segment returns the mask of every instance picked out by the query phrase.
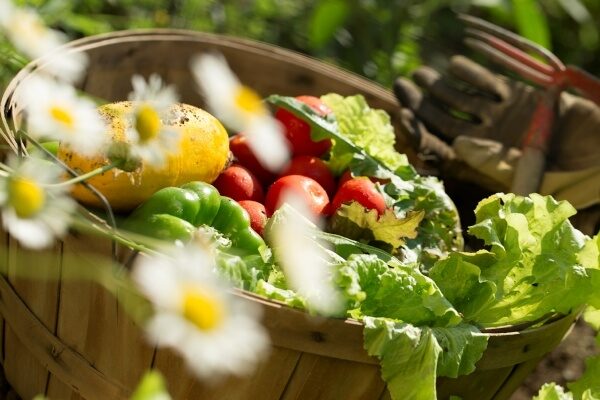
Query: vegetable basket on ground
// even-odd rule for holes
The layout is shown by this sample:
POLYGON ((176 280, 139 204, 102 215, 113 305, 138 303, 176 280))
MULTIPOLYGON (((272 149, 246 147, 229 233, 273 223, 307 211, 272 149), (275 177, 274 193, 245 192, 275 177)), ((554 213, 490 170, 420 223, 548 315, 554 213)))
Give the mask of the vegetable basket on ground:
MULTIPOLYGON (((116 399, 128 397, 145 371, 155 367, 165 376, 170 394, 177 399, 382 399, 390 396, 382 377, 378 359, 368 355, 363 346, 363 325, 355 320, 318 317, 244 291, 237 291, 235 296, 262 307, 263 321, 271 338, 272 348, 265 361, 247 378, 231 378, 211 384, 202 383, 190 373, 179 356, 169 350, 153 348, 144 340, 144 333, 121 308, 116 298, 94 283, 64 279, 30 280, 22 277, 20 270, 36 267, 54 278, 69 268, 67 263, 83 263, 93 254, 111 256, 112 241, 82 234, 71 234, 53 248, 48 257, 38 259, 4 233, 3 275, 0 281, 1 359, 8 381, 24 399, 42 393, 53 399, 116 399)), ((386 90, 360 77, 290 51, 257 42, 214 35, 168 30, 153 30, 116 33, 83 39, 69 44, 68 51, 85 52, 89 55, 89 67, 80 88, 90 95, 111 102, 126 99, 132 74, 150 75, 156 73, 176 87, 183 102, 203 107, 203 100, 196 90, 189 67, 191 57, 201 52, 216 51, 222 53, 240 80, 263 95, 276 94, 285 96, 337 94, 346 95, 362 94, 370 106, 387 111, 393 124, 398 108, 393 96, 386 90)), ((557 345, 568 331, 577 315, 572 313, 547 319, 543 324, 521 330, 509 327, 489 331, 488 345, 474 372, 457 378, 438 378, 437 394, 440 399, 454 395, 464 399, 507 399, 520 384, 540 359, 557 345)), ((3 110, 13 131, 22 116, 18 105, 11 96, 35 69, 44 66, 33 64, 20 73, 9 86, 2 101, 3 110)), ((123 262, 129 257, 130 251, 117 245, 118 256, 123 262)), ((419 161, 405 148, 410 160, 418 167, 419 161)))

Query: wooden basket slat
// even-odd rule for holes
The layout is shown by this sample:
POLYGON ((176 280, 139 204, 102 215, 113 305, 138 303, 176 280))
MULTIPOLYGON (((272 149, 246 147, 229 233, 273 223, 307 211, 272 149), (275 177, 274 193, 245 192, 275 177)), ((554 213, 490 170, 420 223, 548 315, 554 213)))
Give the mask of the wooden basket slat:
POLYGON ((308 353, 303 353, 299 363, 281 400, 304 399, 316 399, 320 398, 333 399, 377 399, 385 389, 385 385, 381 380, 378 366, 367 364, 358 364, 350 361, 321 356, 308 353))
MULTIPOLYGON (((38 270, 41 278, 54 274, 60 269, 61 261, 61 254, 60 245, 56 245, 54 251, 51 256, 38 258, 36 265, 30 265, 27 258, 22 258, 23 250, 13 238, 9 244, 7 277, 10 284, 19 295, 22 300, 48 330, 55 332, 59 283, 53 279, 50 283, 19 278, 17 271, 26 268, 38 270)), ((10 354, 4 362, 5 373, 19 393, 25 393, 24 398, 31 398, 40 393, 45 393, 48 377, 48 369, 36 359, 17 337, 12 329, 9 329, 4 338, 4 345, 10 349, 10 354)))
POLYGON ((511 373, 503 383, 502 385, 495 394, 496 398, 501 399, 508 399, 519 387, 523 382, 533 371, 542 359, 544 357, 536 357, 519 364, 515 365, 511 373))
MULTIPOLYGON (((58 336, 81 354, 100 372, 108 375, 125 387, 132 388, 137 384, 145 371, 150 367, 154 350, 147 345, 140 330, 120 307, 117 298, 98 285, 80 281, 64 282, 65 288, 61 294, 61 307, 59 321, 58 336)), ((72 262, 78 263, 83 262, 93 263, 95 255, 107 256, 111 250, 111 242, 105 239, 94 238, 86 236, 65 240, 64 251, 72 256, 72 262)))
POLYGON ((499 389, 510 376, 513 370, 514 366, 508 366, 485 370, 477 371, 475 376, 469 376, 469 378, 462 376, 456 379, 451 379, 442 377, 438 379, 440 383, 438 386, 438 397, 445 399, 460 392, 463 400, 476 400, 489 398, 493 398, 499 389))
POLYGON ((558 345, 563 338, 569 331, 578 315, 577 311, 565 317, 549 323, 534 330, 526 330, 517 334, 514 332, 499 334, 495 334, 493 338, 488 342, 488 347, 483 357, 477 364, 477 368, 482 369, 492 369, 515 365, 533 359, 539 358, 558 345))
POLYGON ((316 354, 362 363, 378 365, 377 360, 367 355, 363 347, 363 335, 362 324, 352 320, 331 319, 309 315, 303 311, 292 309, 276 302, 269 301, 252 294, 244 292, 239 292, 239 296, 262 305, 264 310, 263 323, 271 334, 271 340, 275 346, 297 350, 304 353, 316 354))
POLYGON ((209 385, 203 384, 191 373, 180 357, 168 349, 159 349, 154 366, 163 374, 169 383, 169 391, 174 399, 249 399, 276 400, 280 398, 300 358, 301 353, 283 348, 273 347, 267 358, 260 363, 252 374, 251 379, 231 377, 213 382, 209 385))
POLYGON ((379 400, 391 400, 391 396, 389 391, 387 390, 385 390, 379 398, 379 400))
POLYGON ((50 400, 85 400, 82 396, 77 393, 73 388, 66 384, 58 377, 51 373, 49 377, 48 385, 46 395, 50 400))
MULTIPOLYGON (((8 273, 9 259, 10 237, 8 233, 3 229, 0 228, 0 238, 3 247, 0 251, 0 276, 7 276, 8 273)), ((6 326, 4 318, 2 313, 0 313, 0 361, 4 365, 5 355, 5 330, 9 328, 6 326)))
MULTIPOLYGON (((126 389, 116 383, 108 376, 102 374, 97 370, 79 353, 59 339, 56 335, 46 328, 21 299, 4 277, 0 277, 0 312, 4 317, 6 323, 32 355, 53 374, 66 384, 88 399, 125 398, 126 389)), ((6 348, 6 360, 13 349, 6 348)), ((14 352, 11 356, 18 358, 19 354, 14 352)))
POLYGON ((5 332, 4 338, 6 347, 9 350, 3 364, 5 376, 11 386, 22 398, 31 399, 37 395, 45 393, 48 376, 47 370, 21 341, 18 336, 9 325, 5 332))

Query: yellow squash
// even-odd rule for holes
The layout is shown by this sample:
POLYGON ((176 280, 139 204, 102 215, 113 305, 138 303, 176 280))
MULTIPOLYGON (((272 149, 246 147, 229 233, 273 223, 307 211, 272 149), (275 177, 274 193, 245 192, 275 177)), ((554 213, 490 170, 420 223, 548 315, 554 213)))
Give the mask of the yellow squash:
MULTIPOLYGON (((143 164, 132 173, 114 169, 92 178, 87 181, 102 193, 108 200, 114 210, 119 211, 131 210, 163 187, 178 186, 187 182, 196 180, 212 183, 227 164, 229 153, 228 135, 224 127, 215 117, 203 110, 187 104, 176 104, 175 114, 178 118, 167 123, 181 131, 179 150, 169 155, 163 167, 155 168, 143 164)), ((99 111, 107 122, 109 129, 106 134, 110 136, 111 141, 126 142, 126 130, 129 124, 127 116, 133 109, 132 102, 118 102, 100 106, 99 111)), ((103 155, 84 157, 61 145, 58 151, 59 158, 72 168, 81 173, 87 172, 108 164, 109 160, 103 155)), ((101 201, 91 192, 82 185, 75 185, 72 192, 74 198, 86 205, 94 207, 102 207, 101 201)))

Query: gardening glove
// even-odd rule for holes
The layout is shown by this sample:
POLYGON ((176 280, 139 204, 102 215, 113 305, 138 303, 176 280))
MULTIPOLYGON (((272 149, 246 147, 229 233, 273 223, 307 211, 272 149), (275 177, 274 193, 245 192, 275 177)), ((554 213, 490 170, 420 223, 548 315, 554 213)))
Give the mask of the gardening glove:
MULTIPOLYGON (((422 67, 415 71, 412 81, 400 77, 394 84, 394 91, 402 109, 400 114, 401 132, 420 153, 434 156, 440 161, 442 173, 450 177, 475 183, 491 191, 510 191, 516 165, 521 155, 519 147, 529 126, 532 114, 543 92, 526 84, 497 75, 478 64, 462 56, 454 56, 450 61, 447 77, 428 67, 422 67)), ((548 152, 546 171, 540 190, 540 194, 552 194, 556 199, 567 200, 578 209, 586 208, 600 203, 600 109, 595 103, 564 92, 560 98, 554 126, 552 145, 548 152)))

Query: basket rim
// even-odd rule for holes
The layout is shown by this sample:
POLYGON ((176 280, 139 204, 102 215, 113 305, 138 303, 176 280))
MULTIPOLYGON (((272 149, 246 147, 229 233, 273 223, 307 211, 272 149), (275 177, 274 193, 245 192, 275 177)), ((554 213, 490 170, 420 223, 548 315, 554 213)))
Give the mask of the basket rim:
MULTIPOLYGON (((306 311, 289 306, 277 300, 272 300, 242 289, 234 289, 234 294, 242 299, 258 303, 263 311, 263 323, 270 332, 273 346, 289 348, 296 350, 368 364, 379 364, 378 359, 368 355, 363 346, 363 324, 358 320, 350 318, 334 318, 311 315, 306 311)), ((517 330, 509 330, 510 326, 499 328, 482 329, 481 332, 489 336, 488 347, 476 366, 482 369, 493 369, 510 366, 547 353, 561 341, 564 335, 557 336, 556 332, 567 331, 578 317, 582 310, 574 310, 567 315, 557 314, 549 318, 540 325, 517 330), (538 341, 541 337, 550 337, 556 340, 538 341), (501 345, 509 343, 509 347, 501 345), (498 358, 504 360, 499 363, 498 358)))

